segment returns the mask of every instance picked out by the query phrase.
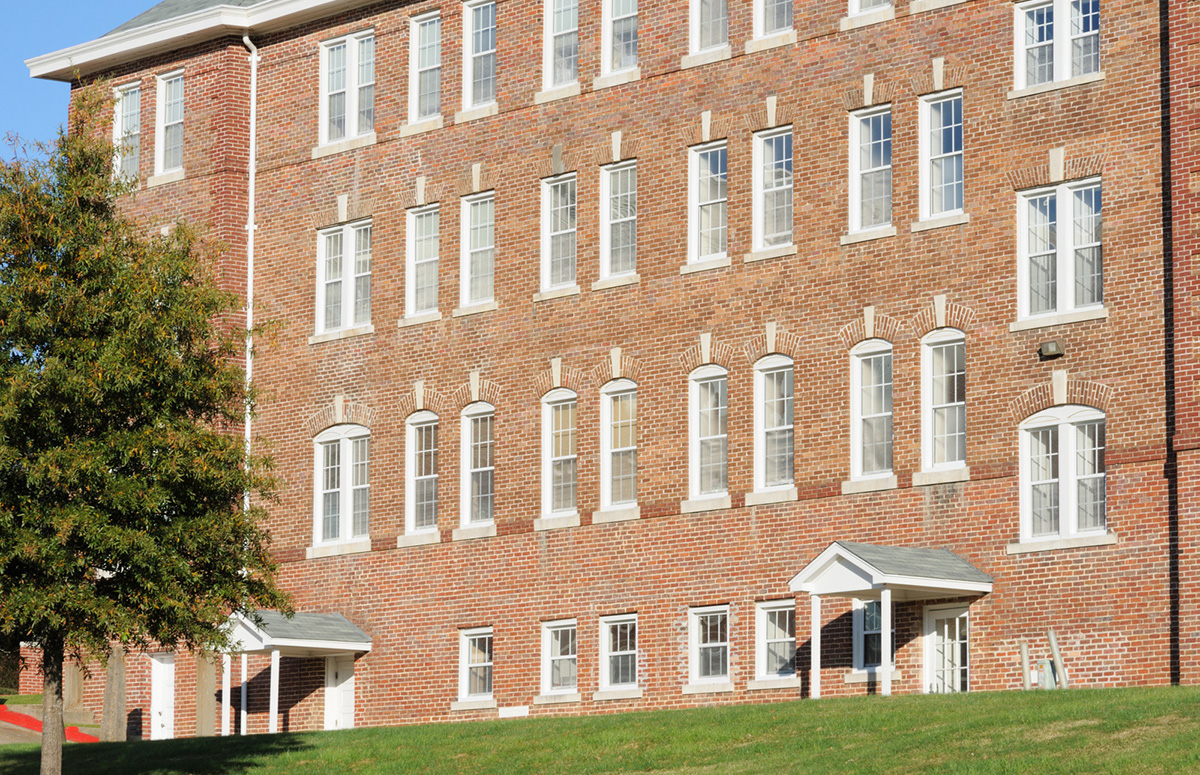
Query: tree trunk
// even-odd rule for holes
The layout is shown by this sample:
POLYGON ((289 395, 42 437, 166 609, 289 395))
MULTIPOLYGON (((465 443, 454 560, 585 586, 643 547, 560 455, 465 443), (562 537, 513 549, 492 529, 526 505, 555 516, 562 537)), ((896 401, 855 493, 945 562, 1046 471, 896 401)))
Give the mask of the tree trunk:
POLYGON ((101 739, 106 742, 125 742, 127 730, 126 707, 126 672, 124 648, 118 643, 113 642, 107 665, 101 724, 101 739))
POLYGON ((63 699, 62 688, 64 645, 61 637, 52 637, 41 640, 43 683, 43 728, 42 735, 40 775, 62 775, 62 757, 65 738, 65 731, 63 723, 63 699))

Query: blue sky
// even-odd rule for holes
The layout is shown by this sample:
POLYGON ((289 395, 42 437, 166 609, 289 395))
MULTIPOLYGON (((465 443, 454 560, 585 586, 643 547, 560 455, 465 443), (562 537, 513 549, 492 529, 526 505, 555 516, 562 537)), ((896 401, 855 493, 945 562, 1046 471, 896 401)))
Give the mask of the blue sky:
MULTIPOLYGON (((24 63, 25 59, 95 39, 156 4, 157 0, 57 0, 53 2, 37 2, 0 0, 0 6, 4 6, 3 23, 0 27, 0 106, 0 140, 10 133, 16 133, 23 139, 51 140, 65 119, 69 89, 66 84, 31 79, 24 63)), ((6 142, 0 149, 4 158, 11 156, 6 142)))

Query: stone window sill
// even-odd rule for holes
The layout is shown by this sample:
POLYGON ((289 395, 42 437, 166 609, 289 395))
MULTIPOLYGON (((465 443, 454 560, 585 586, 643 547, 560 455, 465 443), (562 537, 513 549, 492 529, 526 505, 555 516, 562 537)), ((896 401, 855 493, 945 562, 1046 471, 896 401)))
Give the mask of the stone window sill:
POLYGON ((535 94, 533 100, 534 104, 538 105, 556 101, 579 95, 580 93, 580 86, 578 82, 573 83, 544 90, 535 94))
POLYGON ((536 303, 580 294, 580 287, 576 285, 562 287, 545 290, 534 294, 531 300, 536 303))
POLYGON ((544 694, 535 696, 532 701, 534 705, 549 705, 571 703, 579 703, 582 699, 581 694, 577 693, 563 693, 561 694, 544 694))
POLYGON ((1109 310, 1105 307, 1097 307, 1095 308, 1085 309, 1028 318, 1016 321, 1009 325, 1009 332, 1016 332, 1079 322, 1095 320, 1103 320, 1109 318, 1109 310))
POLYGON ((711 683, 690 683, 682 687, 682 694, 688 695, 716 693, 730 693, 734 691, 734 687, 732 682, 715 682, 711 683))
MULTIPOLYGON (((874 681, 882 681, 881 671, 877 669, 872 668, 864 670, 852 670, 846 673, 844 680, 846 684, 863 684, 874 681)), ((891 679, 893 683, 900 681, 902 676, 898 669, 893 669, 891 675, 891 679)))
POLYGON ((474 710, 495 709, 497 705, 496 699, 490 699, 466 700, 455 701, 451 703, 450 707, 451 711, 465 711, 474 710))
POLYGON ((521 706, 511 706, 498 709, 498 718, 502 719, 511 718, 521 718, 529 716, 529 706, 523 705, 521 706))
POLYGON ((758 38, 753 38, 746 41, 745 46, 745 53, 749 54, 763 51, 783 46, 795 44, 797 39, 796 29, 792 28, 758 38))
POLYGON ((311 559, 369 552, 371 548, 371 542, 369 538, 343 543, 311 546, 306 548, 306 559, 311 559))
POLYGON ((726 268, 731 265, 731 261, 728 255, 714 257, 687 263, 680 268, 680 274, 682 275, 722 268, 726 268))
POLYGON ((839 27, 841 31, 847 31, 862 28, 895 19, 895 8, 890 5, 886 7, 872 10, 865 13, 840 18, 839 27))
POLYGON ((639 687, 633 687, 629 688, 622 688, 602 690, 594 692, 592 696, 593 701, 601 701, 631 699, 639 699, 643 697, 643 690, 639 687))
POLYGON ((840 245, 847 245, 854 244, 896 236, 896 230, 894 226, 886 226, 845 234, 840 239, 840 245))
POLYGON ((680 62, 681 69, 687 69, 722 61, 727 60, 731 58, 731 47, 727 44, 709 50, 683 56, 680 62))
POLYGON ((328 144, 318 146, 312 149, 311 159, 319 159, 375 144, 377 140, 375 132, 370 132, 363 135, 328 144))
POLYGON ((612 87, 640 80, 641 76, 641 72, 640 67, 634 67, 620 71, 601 76, 594 79, 592 85, 593 90, 598 90, 612 87))
POLYGON ((680 513, 684 514, 701 512, 731 508, 731 499, 729 495, 723 496, 712 496, 682 501, 680 504, 680 513))
POLYGON ((464 123, 496 115, 498 114, 498 104, 494 102, 485 105, 464 110, 455 113, 455 124, 464 123))
POLYGON ((309 337, 308 344, 311 345, 372 334, 374 333, 373 323, 368 325, 334 331, 314 335, 309 337))
POLYGON ((794 486, 790 487, 768 490, 760 490, 747 493, 745 497, 745 505, 749 506, 756 505, 761 505, 794 501, 798 500, 798 494, 797 490, 794 486))
POLYGON ((535 518, 533 522, 534 531, 546 531, 580 526, 580 517, 578 513, 576 513, 554 516, 547 515, 540 518, 535 518))
POLYGON ((434 311, 408 317, 403 317, 398 322, 398 327, 403 328, 438 321, 443 319, 443 314, 439 311, 434 311))
POLYGON ((397 537, 397 548, 411 547, 416 546, 435 544, 440 542, 440 531, 433 531, 401 535, 397 537))
POLYGON ((912 0, 909 6, 909 15, 931 11, 964 3, 967 0, 912 0))
POLYGON ((151 188, 171 183, 180 181, 185 179, 185 173, 184 169, 179 169, 153 176, 149 178, 146 183, 146 188, 151 188))
POLYGON ((1022 98, 1096 82, 1104 80, 1105 76, 1103 71, 1098 72, 1060 81, 1054 81, 1030 87, 1009 91, 1007 97, 1010 100, 1022 98))
POLYGON ((950 215, 940 216, 920 220, 911 224, 911 231, 915 233, 925 231, 946 227, 954 226, 968 223, 971 220, 969 214, 964 212, 950 215))
POLYGON ((788 256, 792 256, 797 254, 797 247, 793 244, 757 250, 743 256, 743 262, 748 263, 788 256))
POLYGON ((438 115, 412 124, 405 124, 400 129, 398 134, 402 137, 408 137, 443 128, 444 122, 442 115, 438 115))
POLYGON ((913 486, 924 486, 966 481, 970 480, 970 469, 966 465, 958 468, 939 470, 914 472, 912 479, 913 486))
POLYGON ((1032 539, 1011 543, 1006 546, 1006 554, 1011 555, 1043 552, 1066 549, 1116 545, 1119 539, 1115 533, 1108 532, 1103 534, 1070 538, 1032 539))
POLYGON ((490 524, 459 528, 455 529, 452 536, 453 540, 458 541, 492 537, 496 536, 496 525, 490 524))
POLYGON ((613 277, 604 278, 595 282, 591 285, 591 290, 602 290, 636 284, 641 282, 640 274, 632 274, 613 277))
POLYGON ((844 481, 841 486, 842 494, 853 494, 883 491, 898 488, 897 479, 895 475, 886 476, 867 479, 856 479, 844 481))
POLYGON ((463 317, 493 311, 498 309, 498 304, 495 300, 490 302, 480 303, 465 306, 454 309, 452 313, 452 317, 463 317))
POLYGON ((592 519, 593 524, 610 523, 635 520, 640 518, 640 506, 635 505, 627 508, 604 510, 593 512, 592 519))
POLYGON ((746 689, 752 691, 759 690, 800 688, 800 680, 798 676, 792 676, 790 677, 779 677, 758 679, 749 681, 746 689))

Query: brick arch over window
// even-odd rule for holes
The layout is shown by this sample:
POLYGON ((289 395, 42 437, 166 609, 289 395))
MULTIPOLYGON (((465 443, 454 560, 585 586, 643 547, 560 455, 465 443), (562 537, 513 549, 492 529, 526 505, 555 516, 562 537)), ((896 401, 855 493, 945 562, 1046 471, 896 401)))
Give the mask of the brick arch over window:
POLYGON ((315 437, 327 428, 342 424, 353 424, 371 428, 376 418, 376 410, 364 404, 347 401, 341 396, 337 396, 332 403, 313 414, 305 422, 304 428, 310 438, 315 437))
POLYGON ((922 338, 933 331, 942 328, 954 328, 967 333, 975 323, 976 317, 974 310, 961 304, 947 301, 943 295, 935 298, 933 302, 913 317, 909 324, 911 329, 918 338, 922 338))
POLYGON ((614 347, 602 361, 592 369, 591 375, 594 383, 601 386, 615 379, 627 379, 635 383, 640 383, 640 376, 644 368, 643 362, 624 353, 622 348, 614 347))
POLYGON ((775 354, 784 355, 795 360, 799 360, 802 341, 799 336, 780 330, 772 323, 768 323, 766 332, 749 339, 744 346, 744 352, 749 363, 753 365, 767 355, 775 354))
POLYGON ((851 349, 860 342, 871 339, 881 339, 894 343, 904 326, 900 319, 875 313, 873 306, 863 309, 863 316, 844 326, 839 332, 839 337, 847 350, 851 349))
POLYGON ((689 374, 697 368, 703 365, 710 364, 720 365, 727 370, 731 370, 737 353, 732 346, 722 343, 713 342, 711 333, 700 334, 700 342, 680 355, 679 360, 684 372, 689 374))
POLYGON ((450 397, 450 405, 456 411, 460 412, 470 404, 481 401, 488 403, 495 407, 499 405, 502 390, 497 383, 483 379, 478 371, 473 371, 467 383, 456 389, 450 397))
POLYGON ((424 411, 430 411, 439 416, 443 416, 449 403, 446 396, 441 392, 426 386, 423 381, 418 381, 411 392, 400 395, 396 412, 401 419, 406 419, 415 412, 424 411))
POLYGON ((552 390, 559 388, 566 388, 578 393, 582 392, 588 381, 588 372, 562 365, 560 358, 553 358, 551 362, 551 368, 546 370, 539 374, 535 381, 534 386, 536 394, 539 398, 552 390))
POLYGON ((1065 371, 1053 373, 1051 382, 1038 385, 1028 390, 1010 404, 1010 412, 1014 421, 1019 422, 1039 412, 1052 407, 1066 404, 1089 406, 1108 414, 1114 391, 1111 386, 1091 381, 1067 378, 1065 371))

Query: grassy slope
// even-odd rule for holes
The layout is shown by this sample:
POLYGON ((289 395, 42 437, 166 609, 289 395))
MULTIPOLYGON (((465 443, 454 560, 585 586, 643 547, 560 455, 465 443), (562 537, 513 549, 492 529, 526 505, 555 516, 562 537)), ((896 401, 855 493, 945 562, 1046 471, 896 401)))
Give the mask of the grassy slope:
POLYGON ((0 704, 6 704, 10 706, 25 705, 38 705, 42 704, 42 694, 32 695, 15 695, 17 694, 4 695, 0 694, 0 704))
MULTIPOLYGON (((971 774, 1200 773, 1200 688, 1149 689, 860 698, 558 719, 531 719, 240 738, 67 747, 64 771, 92 775, 135 773, 211 775, 236 773, 273 774, 469 773, 473 775, 524 773, 855 773, 893 775, 908 773, 971 774)), ((37 772, 37 748, 11 746, 0 749, 0 775, 23 775, 37 772)))

